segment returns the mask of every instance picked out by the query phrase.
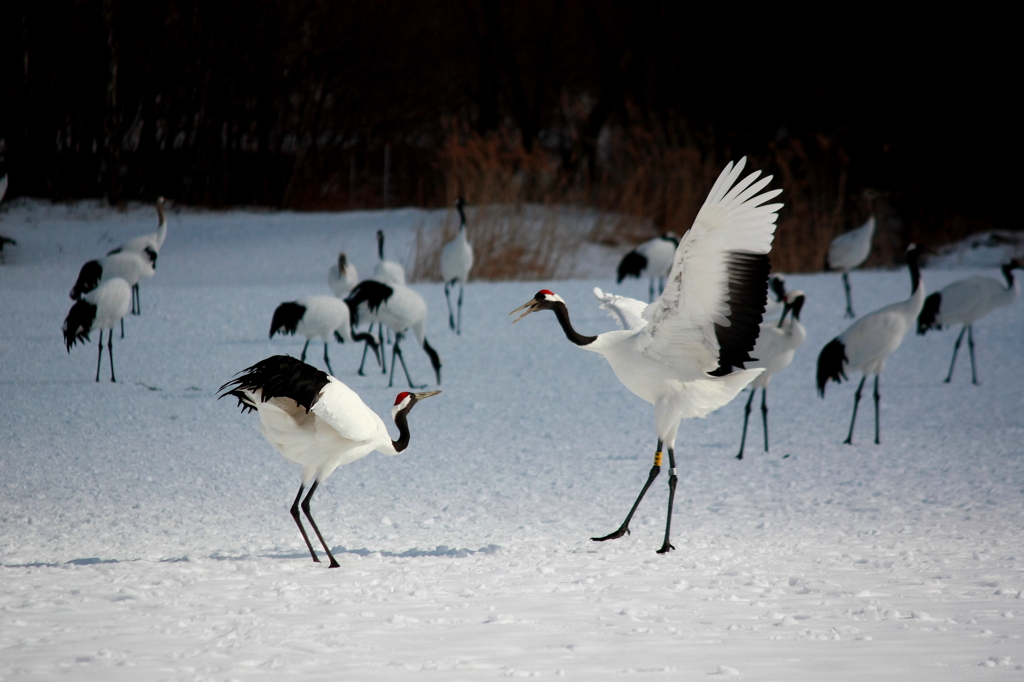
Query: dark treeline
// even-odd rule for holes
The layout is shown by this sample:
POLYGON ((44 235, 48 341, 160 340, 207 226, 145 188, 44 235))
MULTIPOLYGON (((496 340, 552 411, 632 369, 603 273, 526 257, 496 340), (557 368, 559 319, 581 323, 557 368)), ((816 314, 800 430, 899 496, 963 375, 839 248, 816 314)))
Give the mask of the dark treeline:
POLYGON ((868 187, 884 193, 914 231, 936 226, 1011 226, 1009 162, 1020 149, 1008 26, 986 26, 983 42, 970 24, 903 22, 878 13, 846 16, 833 9, 816 16, 702 16, 686 3, 661 1, 627 3, 574 0, 495 2, 269 0, 33 1, 5 2, 0 23, 1 131, 13 196, 104 197, 113 203, 165 195, 180 202, 209 205, 251 204, 299 208, 437 204, 450 200, 436 155, 449 134, 498 133, 515 139, 527 152, 539 146, 550 153, 569 182, 587 184, 600 170, 602 133, 632 126, 646 127, 717 162, 748 153, 773 169, 784 151, 799 148, 804 159, 793 182, 814 182, 815 173, 830 177, 827 190, 857 196, 868 187))

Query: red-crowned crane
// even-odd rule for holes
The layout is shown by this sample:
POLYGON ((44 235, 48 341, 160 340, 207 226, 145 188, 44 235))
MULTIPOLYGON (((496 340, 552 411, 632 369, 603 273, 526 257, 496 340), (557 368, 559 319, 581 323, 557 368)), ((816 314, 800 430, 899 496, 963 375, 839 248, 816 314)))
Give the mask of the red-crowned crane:
MULTIPOLYGON (((107 256, 101 259, 90 261, 83 265, 75 284, 69 294, 71 300, 79 300, 85 294, 95 289, 101 284, 116 278, 126 280, 131 290, 141 278, 152 276, 155 257, 148 253, 144 254, 133 252, 119 252, 107 256)), ((136 300, 134 294, 130 298, 130 308, 133 314, 139 314, 134 308, 136 300)), ((121 322, 121 338, 124 338, 123 316, 121 322)))
POLYGON ((372 279, 387 284, 392 284, 405 285, 406 281, 405 272, 403 266, 394 261, 385 260, 384 253, 384 232, 378 229, 376 236, 378 247, 379 260, 375 267, 372 279))
POLYGON ((108 351, 112 383, 116 381, 112 353, 113 327, 128 313, 131 300, 131 289, 129 284, 121 278, 112 278, 87 293, 74 303, 65 320, 62 329, 67 351, 78 342, 88 342, 90 333, 95 330, 99 330, 98 354, 96 380, 98 383, 102 358, 103 342, 103 330, 108 330, 108 351))
MULTIPOLYGON (((751 393, 744 410, 744 418, 740 449, 736 459, 742 459, 752 401, 759 387, 762 391, 761 409, 763 425, 765 453, 769 451, 766 393, 773 375, 791 365, 796 351, 806 338, 807 334, 799 318, 806 297, 802 291, 797 290, 783 294, 783 311, 778 321, 765 322, 760 325, 760 332, 751 355, 756 361, 747 364, 748 368, 763 367, 764 371, 750 383, 751 393)), ((774 278, 770 285, 779 286, 774 283, 782 281, 774 278)))
MULTIPOLYGON (((110 251, 107 255, 129 252, 138 254, 150 260, 151 269, 141 273, 141 278, 148 278, 154 274, 160 249, 166 238, 167 230, 167 222, 164 210, 165 199, 161 196, 157 198, 156 206, 159 222, 157 231, 130 239, 119 247, 110 251)), ((132 314, 141 314, 138 280, 132 284, 133 299, 132 304, 132 314)))
MULTIPOLYGON (((333 374, 328 355, 328 344, 332 334, 339 343, 365 341, 364 352, 365 357, 365 347, 372 347, 376 359, 380 362, 378 344, 371 334, 351 330, 351 321, 354 316, 354 306, 333 296, 321 295, 314 295, 295 301, 281 303, 274 311, 269 334, 270 339, 276 333, 292 335, 297 334, 306 336, 306 341, 301 354, 300 361, 304 362, 310 341, 315 338, 323 339, 324 346, 324 360, 329 373, 333 374)), ((362 366, 358 372, 362 375, 362 366)))
POLYGON ((660 236, 651 239, 639 245, 623 257, 617 268, 617 283, 620 284, 627 277, 641 278, 646 275, 649 279, 649 301, 654 301, 654 287, 655 279, 659 284, 659 295, 663 292, 665 279, 672 268, 679 241, 678 235, 673 232, 668 232, 660 236))
POLYGON ((328 273, 328 285, 336 297, 340 298, 344 298, 358 282, 358 272, 355 266, 347 260, 346 254, 343 252, 338 255, 337 262, 330 267, 328 273))
POLYGON ((301 521, 299 511, 300 505, 330 561, 329 569, 339 566, 311 515, 310 501, 317 488, 337 467, 354 462, 375 450, 387 455, 397 455, 407 448, 410 438, 408 414, 416 403, 441 392, 399 393, 392 409, 392 417, 399 430, 398 440, 392 440, 384 423, 349 387, 334 377, 291 357, 278 355, 265 359, 244 370, 220 388, 221 398, 230 395, 237 398, 242 411, 257 411, 262 434, 286 459, 301 466, 301 484, 290 511, 315 562, 320 562, 301 521), (303 492, 310 483, 309 491, 302 500, 303 492))
POLYGON ((679 244, 664 293, 649 306, 637 300, 594 292, 623 329, 594 336, 582 336, 572 327, 564 300, 546 288, 511 314, 526 309, 515 321, 540 310, 552 310, 570 342, 604 357, 625 387, 654 406, 657 447, 649 477, 621 526, 611 534, 591 539, 601 542, 621 537, 629 532, 629 522, 652 482, 660 474, 663 446, 667 446, 669 457, 669 499, 664 542, 658 553, 671 551, 670 530, 677 476, 674 450, 677 432, 682 418, 703 417, 734 399, 764 369, 742 369, 755 344, 766 303, 769 268, 768 257, 780 204, 765 204, 782 190, 763 191, 771 177, 756 182, 759 171, 739 179, 746 160, 726 165, 689 230, 679 244))
POLYGON ((427 314, 427 308, 424 300, 419 294, 407 286, 396 284, 390 285, 372 280, 363 280, 350 294, 346 300, 355 310, 364 305, 370 320, 390 329, 395 335, 391 363, 391 373, 389 379, 389 387, 393 385, 393 379, 396 357, 401 362, 410 387, 415 388, 423 388, 413 384, 404 360, 400 345, 406 331, 410 329, 428 356, 435 373, 437 384, 441 384, 441 358, 429 343, 425 335, 427 314))
POLYGON ((825 269, 841 271, 847 304, 845 317, 854 318, 848 272, 864 263, 870 254, 873 236, 876 226, 875 216, 871 215, 863 225, 840 235, 832 240, 826 258, 825 269))
POLYGON ((467 237, 467 223, 464 210, 465 200, 460 196, 455 203, 460 217, 460 227, 457 237, 444 245, 441 252, 440 265, 449 315, 449 325, 451 330, 461 335, 461 311, 464 288, 474 261, 474 254, 472 246, 467 237), (457 321, 452 309, 450 297, 450 288, 454 288, 457 282, 459 286, 459 293, 457 305, 457 321))
POLYGON ((966 330, 967 333, 973 384, 978 385, 975 364, 973 333, 973 323, 999 308, 1011 305, 1019 296, 1020 286, 1012 274, 1012 269, 1024 269, 1024 263, 1015 259, 1001 266, 1006 283, 1005 287, 999 282, 988 277, 976 276, 956 281, 927 297, 918 319, 917 333, 923 335, 930 329, 941 329, 945 326, 963 325, 954 346, 953 355, 945 383, 950 383, 958 350, 966 330))
POLYGON ((875 443, 880 445, 879 408, 880 404, 879 377, 884 368, 886 360, 901 344, 907 332, 913 328, 924 304, 925 288, 920 276, 919 261, 922 249, 913 243, 908 249, 906 257, 911 277, 912 291, 910 298, 887 306, 862 317, 824 347, 819 356, 817 366, 817 385, 820 396, 824 399, 826 385, 829 379, 839 384, 846 379, 846 371, 859 371, 863 375, 854 396, 853 411, 848 435, 843 443, 851 444, 861 392, 868 375, 874 375, 875 443))

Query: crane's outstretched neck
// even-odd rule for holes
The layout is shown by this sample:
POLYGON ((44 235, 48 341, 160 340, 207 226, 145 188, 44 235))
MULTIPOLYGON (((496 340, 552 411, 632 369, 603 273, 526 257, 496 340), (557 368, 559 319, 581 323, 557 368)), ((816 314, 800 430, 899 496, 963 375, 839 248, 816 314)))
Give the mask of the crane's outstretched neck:
POLYGON ((568 340, 579 346, 585 346, 595 342, 598 336, 585 336, 580 334, 572 327, 566 305, 563 302, 559 301, 554 303, 551 308, 555 314, 568 340))

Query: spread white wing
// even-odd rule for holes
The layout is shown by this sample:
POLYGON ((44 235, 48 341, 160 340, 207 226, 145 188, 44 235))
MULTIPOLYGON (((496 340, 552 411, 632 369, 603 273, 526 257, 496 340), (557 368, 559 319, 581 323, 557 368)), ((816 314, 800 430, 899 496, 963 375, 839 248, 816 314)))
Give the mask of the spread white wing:
POLYGON ((626 330, 635 330, 645 326, 648 322, 641 316, 648 304, 635 299, 604 292, 599 288, 595 287, 593 291, 596 298, 601 302, 600 307, 608 312, 611 317, 616 320, 620 327, 626 330))
POLYGON ((770 176, 757 181, 760 172, 753 172, 737 182, 745 163, 745 158, 734 166, 731 161, 721 173, 690 229, 681 239, 664 293, 644 310, 643 317, 647 322, 643 352, 653 358, 689 371, 711 372, 721 365, 726 368, 739 365, 756 340, 767 297, 768 254, 773 239, 780 203, 764 203, 781 194, 781 189, 761 192, 771 180, 770 176))

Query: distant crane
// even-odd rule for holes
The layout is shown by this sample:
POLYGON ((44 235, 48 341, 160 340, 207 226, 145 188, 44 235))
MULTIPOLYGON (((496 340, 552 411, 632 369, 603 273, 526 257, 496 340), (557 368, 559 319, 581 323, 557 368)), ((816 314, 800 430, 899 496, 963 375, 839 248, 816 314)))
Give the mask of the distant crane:
POLYGON ((869 374, 874 374, 875 432, 875 443, 880 445, 879 407, 880 403, 879 376, 889 355, 899 347, 908 331, 913 328, 924 304, 925 288, 920 276, 919 260, 922 249, 913 243, 908 250, 906 256, 912 284, 911 298, 887 306, 862 317, 824 347, 819 355, 817 367, 817 385, 820 396, 824 399, 826 383, 829 379, 839 384, 846 379, 846 371, 860 371, 863 375, 854 396, 854 404, 849 433, 844 443, 852 445, 852 436, 862 389, 869 374))
POLYGON ((973 323, 989 314, 995 309, 1011 305, 1019 296, 1020 286, 1012 274, 1013 269, 1024 269, 1024 263, 1015 259, 1003 265, 1001 269, 1006 282, 1005 288, 1000 282, 987 277, 975 276, 953 282, 938 292, 933 293, 926 298, 918 320, 917 333, 923 335, 930 329, 941 329, 945 326, 963 325, 954 346, 953 355, 948 374, 944 382, 950 383, 958 350, 966 330, 967 333, 973 384, 978 385, 975 364, 973 333, 973 323))
POLYGON ((651 239, 641 244, 624 256, 617 267, 617 283, 620 284, 627 277, 639 278, 643 276, 649 277, 649 301, 654 301, 654 282, 658 279, 659 287, 659 295, 664 291, 665 279, 668 275, 673 265, 677 248, 679 244, 679 237, 673 232, 667 232, 663 235, 651 239))
MULTIPOLYGON (((83 265, 75 284, 69 294, 71 300, 79 300, 85 294, 95 289, 104 282, 117 278, 125 280, 131 289, 141 278, 153 276, 153 264, 156 256, 148 252, 142 254, 134 252, 118 252, 97 260, 89 261, 83 265)), ((121 338, 124 338, 123 315, 121 321, 121 338)), ((130 296, 130 308, 136 301, 134 296, 130 296)), ((132 309, 133 314, 139 314, 136 310, 132 309)))
POLYGON ((474 254, 472 246, 467 237, 467 223, 464 211, 465 201, 460 196, 455 203, 460 216, 460 227, 457 237, 444 245, 441 252, 441 272, 444 283, 446 299, 448 304, 449 320, 450 329, 461 335, 461 311, 464 287, 474 261, 474 254), (459 286, 458 309, 457 322, 453 314, 449 291, 457 282, 459 286))
POLYGON ((415 388, 423 388, 413 384, 404 360, 400 345, 406 331, 411 330, 427 355, 435 372, 437 384, 441 383, 441 358, 429 343, 425 335, 427 315, 427 308, 424 300, 418 293, 406 286, 398 284, 390 285, 372 280, 363 280, 350 294, 346 301, 349 305, 358 310, 360 305, 365 305, 370 319, 390 329, 395 335, 391 363, 391 373, 389 379, 389 387, 393 385, 393 379, 396 357, 401 362, 410 387, 415 388))
POLYGON ((658 445, 648 479, 621 526, 611 534, 591 540, 604 541, 619 538, 629 532, 629 523, 639 504, 661 469, 663 445, 668 447, 670 469, 668 510, 664 542, 658 553, 671 551, 670 532, 677 476, 674 449, 679 424, 682 418, 703 417, 735 398, 764 369, 742 369, 755 344, 766 303, 770 249, 780 204, 765 204, 782 190, 763 191, 771 177, 756 182, 759 171, 739 179, 746 158, 726 165, 677 250, 664 293, 651 304, 595 290, 595 296, 624 329, 593 336, 582 336, 572 327, 564 300, 549 290, 540 290, 533 299, 509 314, 524 311, 514 322, 540 310, 552 310, 570 342, 603 356, 626 388, 654 406, 658 445))
POLYGON ((288 460, 302 466, 301 484, 290 511, 315 562, 320 562, 301 521, 299 510, 300 506, 330 561, 329 569, 339 566, 311 515, 310 501, 318 486, 339 466, 354 462, 375 450, 387 455, 397 455, 406 449, 410 440, 407 416, 416 403, 441 392, 399 393, 392 409, 392 417, 399 430, 398 440, 392 440, 383 421, 348 387, 334 377, 290 357, 278 355, 263 360, 244 370, 220 388, 221 398, 230 395, 237 398, 242 411, 257 411, 260 421, 260 430, 271 444, 288 460), (311 481, 309 491, 302 500, 304 489, 311 481))
MULTIPOLYGON (((273 338, 275 333, 304 335, 306 340, 300 359, 304 363, 309 342, 316 337, 322 339, 324 344, 324 360, 329 372, 333 374, 328 355, 328 343, 332 334, 339 343, 363 341, 366 347, 372 348, 376 358, 380 364, 380 356, 377 342, 371 334, 352 330, 351 325, 354 307, 344 301, 332 296, 314 295, 295 301, 282 303, 275 309, 268 338, 273 338)), ((362 366, 358 372, 362 375, 362 366)))
POLYGON ((825 270, 841 270, 847 305, 845 316, 849 318, 855 317, 852 305, 851 292, 848 277, 848 272, 864 263, 870 254, 873 236, 876 226, 876 218, 872 214, 863 225, 840 235, 831 242, 826 259, 825 270))
MULTIPOLYGON (((765 322, 760 325, 760 333, 751 355, 756 360, 748 364, 748 368, 764 367, 764 371, 751 382, 751 393, 745 407, 740 449, 735 458, 742 459, 751 405, 759 387, 762 391, 761 409, 764 435, 764 450, 768 453, 769 447, 766 397, 767 389, 773 376, 790 365, 795 355, 796 351, 806 338, 807 334, 799 318, 806 297, 802 291, 796 290, 783 295, 783 312, 778 322, 765 322)), ((774 282, 782 281, 773 278, 774 282)))
MULTIPOLYGON (((167 222, 164 210, 165 199, 161 195, 156 202, 156 206, 159 222, 157 231, 152 233, 135 237, 126 242, 117 248, 110 251, 107 255, 129 252, 138 254, 150 260, 151 270, 142 273, 140 278, 148 278, 154 274, 160 249, 166 238, 167 230, 167 222)), ((132 282, 132 314, 141 314, 141 309, 138 281, 132 282)))
POLYGON ((406 281, 405 272, 403 266, 394 261, 386 260, 384 256, 384 232, 378 229, 376 236, 378 247, 379 260, 375 267, 372 279, 387 284, 392 284, 405 285, 406 281))
POLYGON ((346 254, 342 252, 338 255, 337 263, 330 267, 328 273, 328 284, 335 296, 339 298, 344 298, 359 281, 357 268, 347 260, 346 254))
POLYGON ((74 303, 65 320, 62 329, 67 351, 78 342, 90 341, 89 335, 94 329, 99 331, 97 370, 95 381, 99 381, 103 344, 103 330, 108 330, 107 344, 112 382, 116 382, 112 353, 113 327, 128 313, 131 299, 131 289, 129 284, 121 278, 112 278, 87 293, 74 303))

